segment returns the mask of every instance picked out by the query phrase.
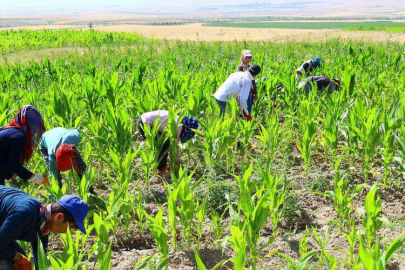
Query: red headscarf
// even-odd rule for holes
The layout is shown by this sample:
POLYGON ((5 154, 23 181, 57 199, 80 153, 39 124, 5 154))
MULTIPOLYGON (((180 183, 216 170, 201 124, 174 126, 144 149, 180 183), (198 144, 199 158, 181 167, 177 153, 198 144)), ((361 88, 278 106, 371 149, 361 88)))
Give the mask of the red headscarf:
POLYGON ((57 167, 59 171, 65 171, 70 170, 74 162, 75 153, 76 149, 75 149, 74 145, 63 143, 58 148, 56 152, 56 161, 57 167))
POLYGON ((33 106, 29 105, 24 105, 15 116, 13 121, 7 125, 0 128, 2 130, 13 128, 19 129, 24 134, 26 139, 24 147, 24 151, 21 157, 21 163, 23 164, 28 161, 31 157, 36 146, 40 138, 45 131, 44 121, 41 115, 37 109, 33 106))

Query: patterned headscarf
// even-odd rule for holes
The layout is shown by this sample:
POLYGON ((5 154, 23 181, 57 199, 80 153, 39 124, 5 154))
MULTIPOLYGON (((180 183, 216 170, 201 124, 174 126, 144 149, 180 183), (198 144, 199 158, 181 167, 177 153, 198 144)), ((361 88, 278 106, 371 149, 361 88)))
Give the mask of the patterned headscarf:
POLYGON ((24 134, 26 139, 24 147, 24 151, 20 161, 23 164, 28 161, 31 157, 35 148, 38 144, 39 140, 46 129, 45 128, 43 119, 36 107, 29 105, 24 105, 15 116, 13 121, 7 125, 0 128, 2 130, 13 128, 19 129, 24 134))
POLYGON ((198 129, 199 125, 199 122, 194 117, 190 116, 186 116, 182 119, 181 123, 183 126, 183 128, 180 135, 180 139, 182 143, 184 143, 191 139, 195 134, 195 132, 191 129, 198 129))

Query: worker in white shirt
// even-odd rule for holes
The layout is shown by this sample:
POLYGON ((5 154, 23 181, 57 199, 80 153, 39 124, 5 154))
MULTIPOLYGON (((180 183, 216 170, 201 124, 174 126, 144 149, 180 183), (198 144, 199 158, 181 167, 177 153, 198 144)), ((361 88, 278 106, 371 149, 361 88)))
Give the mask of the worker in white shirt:
MULTIPOLYGON (((253 59, 253 55, 250 50, 243 50, 241 53, 241 64, 237 66, 236 71, 239 72, 244 72, 248 71, 250 67, 250 63, 251 63, 253 59)), ((256 82, 254 79, 252 82, 252 86, 250 91, 247 103, 247 108, 250 115, 252 109, 253 103, 257 101, 258 97, 256 82)))
POLYGON ((251 116, 247 108, 247 102, 254 78, 261 72, 261 68, 256 63, 250 67, 248 71, 244 72, 236 72, 230 75, 227 79, 218 89, 214 95, 214 97, 221 110, 221 114, 225 113, 226 104, 227 100, 234 96, 235 98, 239 98, 239 104, 242 112, 246 120, 250 121, 252 117, 251 116))

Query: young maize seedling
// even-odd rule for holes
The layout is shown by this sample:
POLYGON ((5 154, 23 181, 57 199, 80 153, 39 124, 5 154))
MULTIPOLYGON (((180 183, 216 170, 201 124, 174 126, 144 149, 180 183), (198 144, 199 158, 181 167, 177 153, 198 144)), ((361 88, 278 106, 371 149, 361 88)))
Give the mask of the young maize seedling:
POLYGON ((316 192, 314 193, 324 195, 331 199, 334 205, 334 208, 338 215, 338 224, 341 231, 347 233, 351 231, 352 225, 353 220, 351 216, 352 210, 353 212, 352 203, 363 187, 362 183, 358 185, 353 189, 351 189, 349 184, 344 177, 340 177, 339 168, 343 156, 337 160, 335 166, 334 187, 334 191, 328 191, 324 193, 316 192))
POLYGON ((237 270, 241 270, 245 269, 246 252, 246 248, 247 236, 244 230, 239 228, 235 226, 231 226, 230 231, 231 229, 231 235, 229 239, 229 241, 232 245, 233 250, 236 255, 236 258, 231 260, 234 264, 234 269, 237 270))
POLYGON ((261 134, 256 136, 261 142, 261 145, 265 152, 268 159, 269 164, 273 164, 273 162, 277 156, 277 152, 280 147, 281 134, 280 129, 279 118, 276 113, 274 116, 266 116, 266 123, 264 127, 261 123, 260 126, 261 134))
POLYGON ((350 233, 343 233, 349 245, 349 249, 345 250, 348 255, 350 259, 350 265, 354 266, 356 261, 357 256, 355 253, 355 249, 357 244, 358 238, 358 234, 356 225, 354 220, 350 222, 349 223, 352 229, 348 232, 350 233))
POLYGON ((258 244, 261 238, 261 231, 264 227, 267 220, 270 209, 270 205, 274 202, 270 202, 270 196, 268 196, 264 185, 261 187, 255 187, 255 183, 251 183, 250 179, 253 168, 252 164, 250 164, 249 168, 245 171, 242 177, 236 176, 235 177, 238 183, 240 198, 238 207, 238 211, 243 213, 245 219, 242 230, 246 237, 246 244, 250 252, 248 259, 251 265, 252 269, 257 269, 257 265, 261 259, 260 255, 262 250, 267 246, 274 241, 274 237, 270 237, 268 243, 259 248, 258 249, 258 244), (258 189, 254 194, 254 188, 258 189))
POLYGON ((393 256, 398 249, 403 246, 405 238, 405 234, 403 234, 396 239, 387 247, 385 243, 381 249, 381 237, 377 236, 376 242, 372 246, 368 248, 364 242, 363 237, 359 235, 359 255, 360 261, 363 266, 366 270, 382 270, 386 269, 386 266, 388 262, 393 256))
POLYGON ((270 205, 269 205, 271 221, 272 225, 273 237, 276 237, 279 231, 277 230, 280 219, 284 216, 285 210, 285 202, 287 198, 288 194, 288 188, 289 184, 286 176, 282 177, 278 177, 277 175, 272 175, 270 170, 264 170, 260 163, 258 166, 261 178, 263 181, 263 185, 265 189, 265 193, 267 194, 270 205))
POLYGON ((314 237, 315 242, 318 244, 319 248, 319 254, 317 255, 318 259, 318 269, 322 269, 324 264, 324 260, 326 259, 326 265, 328 269, 335 269, 337 270, 336 263, 336 258, 331 257, 328 252, 327 245, 328 240, 329 236, 329 230, 331 229, 326 230, 324 235, 320 236, 315 228, 313 226, 312 230, 314 237))
POLYGON ((150 222, 149 230, 154 238, 160 254, 164 266, 167 270, 167 261, 169 253, 168 238, 168 234, 165 228, 165 225, 163 217, 163 210, 160 208, 158 212, 154 218, 150 217, 145 211, 145 215, 150 222))
POLYGON ((211 231, 215 236, 216 241, 215 242, 216 247, 219 248, 218 244, 221 240, 225 230, 226 230, 228 226, 222 226, 222 221, 224 216, 226 212, 226 209, 220 216, 218 213, 215 209, 211 208, 210 213, 211 213, 210 218, 211 216, 211 231))
POLYGON ((370 189, 366 196, 365 205, 366 213, 363 217, 362 224, 363 222, 363 228, 366 248, 371 249, 376 238, 378 232, 382 226, 381 214, 382 210, 381 205, 381 198, 378 194, 376 199, 377 185, 378 184, 374 184, 370 189))
POLYGON ((309 165, 312 149, 313 148, 317 131, 317 124, 314 122, 317 118, 319 111, 319 105, 311 103, 307 100, 303 100, 300 104, 298 111, 299 132, 302 136, 297 142, 297 147, 301 154, 304 161, 304 168, 307 173, 309 169, 309 165))
POLYGON ((196 207, 196 211, 197 225, 195 229, 197 233, 197 240, 196 238, 197 246, 197 250, 199 250, 201 245, 201 239, 204 228, 204 223, 207 216, 208 206, 207 207, 208 201, 205 197, 201 205, 199 202, 197 202, 196 207))

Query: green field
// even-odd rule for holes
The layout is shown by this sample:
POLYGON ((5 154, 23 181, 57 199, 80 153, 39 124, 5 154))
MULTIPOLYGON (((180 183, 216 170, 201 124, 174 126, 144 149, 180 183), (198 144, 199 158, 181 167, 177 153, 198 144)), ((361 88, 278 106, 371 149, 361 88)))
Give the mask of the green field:
MULTIPOLYGON (((333 39, 323 42, 229 42, 173 41, 144 38, 138 34, 67 30, 41 31, 23 31, 0 32, 1 58, 35 55, 36 50, 53 50, 69 46, 71 50, 62 55, 29 61, 0 63, 0 126, 9 123, 20 107, 28 103, 36 106, 43 116, 47 130, 57 127, 78 128, 83 138, 78 148, 88 167, 82 179, 69 172, 64 172, 62 189, 53 178, 50 186, 37 186, 16 177, 5 183, 21 189, 45 203, 50 203, 66 194, 78 194, 89 204, 91 209, 85 222, 87 236, 77 232, 51 236, 49 252, 40 251, 40 269, 108 270, 113 269, 219 269, 405 269, 405 210, 405 79, 404 44, 395 42, 377 44, 333 39), (240 117, 239 105, 235 99, 228 102, 226 115, 221 115, 213 94, 237 67, 242 49, 250 49, 254 55, 253 61, 263 67, 257 84, 258 98, 253 107, 252 122, 240 117), (146 129, 146 141, 141 136, 136 125, 141 114, 158 109, 170 111, 170 115, 164 135, 170 141, 169 160, 171 171, 162 176, 157 175, 158 154, 163 142, 155 139, 159 128, 146 129), (340 91, 330 93, 313 89, 307 97, 297 89, 296 70, 303 62, 317 56, 323 57, 323 64, 311 74, 341 79, 340 91), (188 142, 177 144, 177 127, 174 115, 196 117, 201 124, 196 136, 188 142), (94 186, 98 196, 89 195, 90 186, 94 186), (284 84, 284 91, 277 90, 276 85, 284 84), (81 52, 71 51, 75 48, 84 48, 81 52)), ((46 174, 48 170, 38 148, 26 167, 37 173, 46 174)), ((28 244, 20 242, 30 258, 32 254, 28 244)))
POLYGON ((404 33, 405 31, 405 26, 354 26, 352 27, 346 27, 342 29, 345 31, 380 31, 398 33, 404 33))
POLYGON ((405 23, 401 22, 385 21, 374 21, 352 22, 343 22, 339 21, 333 22, 286 22, 279 22, 275 21, 273 22, 241 22, 235 23, 231 22, 223 23, 211 23, 203 24, 203 26, 216 27, 225 27, 248 28, 270 28, 293 29, 342 29, 346 27, 356 27, 360 26, 365 27, 405 27, 405 23))

